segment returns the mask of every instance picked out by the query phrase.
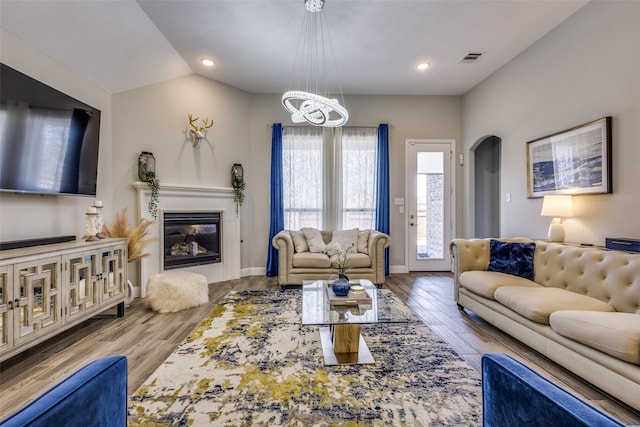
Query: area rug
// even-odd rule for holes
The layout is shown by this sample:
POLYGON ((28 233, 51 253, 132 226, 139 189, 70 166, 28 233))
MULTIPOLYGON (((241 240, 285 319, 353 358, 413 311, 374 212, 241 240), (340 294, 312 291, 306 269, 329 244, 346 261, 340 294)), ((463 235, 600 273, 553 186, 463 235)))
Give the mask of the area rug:
POLYGON ((374 365, 324 366, 318 327, 301 325, 301 294, 299 290, 231 292, 217 305, 188 337, 129 399, 129 426, 316 426, 363 426, 378 425, 415 426, 475 426, 481 423, 481 381, 479 375, 389 291, 383 289, 382 296, 409 318, 408 323, 363 325, 362 332, 376 361, 374 365))

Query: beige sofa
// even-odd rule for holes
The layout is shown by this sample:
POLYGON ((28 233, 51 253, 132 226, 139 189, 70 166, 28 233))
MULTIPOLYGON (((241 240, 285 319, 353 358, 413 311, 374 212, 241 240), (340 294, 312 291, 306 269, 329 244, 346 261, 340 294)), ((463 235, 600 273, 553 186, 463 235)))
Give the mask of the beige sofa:
MULTIPOLYGON (((533 259, 534 281, 496 271, 487 271, 490 263, 490 239, 456 239, 451 242, 450 249, 454 261, 455 283, 455 299, 460 308, 467 308, 497 327, 591 383, 640 411, 640 254, 636 254, 595 248, 536 241, 533 259)), ((534 242, 528 239, 500 239, 504 242, 534 242)))
MULTIPOLYGON (((272 245, 277 248, 279 257, 278 264, 279 283, 283 286, 302 284, 303 280, 328 279, 337 277, 338 269, 332 263, 328 255, 322 252, 312 252, 298 246, 298 251, 291 233, 300 235, 301 231, 285 230, 278 233, 272 240, 272 245)), ((367 279, 379 286, 383 284, 385 279, 384 264, 384 251, 390 244, 390 238, 387 234, 373 230, 360 230, 357 252, 348 254, 346 275, 351 279, 367 279)), ((333 235, 332 231, 319 230, 325 244, 329 244, 332 240, 333 235)))

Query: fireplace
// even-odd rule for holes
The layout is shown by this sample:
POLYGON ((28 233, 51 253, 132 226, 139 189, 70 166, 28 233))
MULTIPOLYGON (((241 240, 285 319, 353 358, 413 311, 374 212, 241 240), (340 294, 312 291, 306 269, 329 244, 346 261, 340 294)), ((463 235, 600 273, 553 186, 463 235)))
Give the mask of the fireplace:
POLYGON ((221 262, 221 212, 165 212, 163 214, 163 226, 164 270, 191 267, 221 262))
MULTIPOLYGON (((220 249, 220 262, 188 267, 192 271, 206 276, 208 283, 212 283, 241 278, 241 250, 240 217, 237 213, 232 187, 217 187, 160 183, 160 196, 158 208, 162 218, 166 213, 182 213, 189 211, 198 213, 207 212, 219 213, 220 217, 220 226, 218 230, 220 249)), ((138 275, 133 274, 136 296, 146 297, 146 285, 150 277, 165 270, 163 265, 164 257, 163 225, 161 221, 153 221, 149 228, 150 232, 149 237, 155 241, 147 249, 150 255, 142 258, 139 265, 138 275)), ((137 192, 137 211, 139 219, 144 218, 150 219, 148 212, 148 205, 151 199, 151 191, 147 183, 136 181, 133 185, 137 192)), ((135 270, 135 265, 131 270, 135 270)))

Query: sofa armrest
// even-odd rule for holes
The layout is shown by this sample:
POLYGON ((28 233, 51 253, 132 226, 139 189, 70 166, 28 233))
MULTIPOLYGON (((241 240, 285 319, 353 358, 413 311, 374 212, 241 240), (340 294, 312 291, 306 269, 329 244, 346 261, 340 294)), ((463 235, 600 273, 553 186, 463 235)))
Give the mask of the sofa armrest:
POLYGON ((620 426, 624 425, 543 377, 526 366, 505 354, 497 353, 493 354, 485 354, 482 359, 483 427, 539 426, 620 426))
POLYGON ((22 409, 0 423, 3 427, 24 426, 63 426, 67 427, 94 426, 109 426, 118 427, 127 425, 127 359, 123 356, 116 356, 99 359, 85 366, 41 395, 22 409))
POLYGON ((475 270, 486 271, 489 265, 490 247, 490 239, 455 239, 450 242, 449 247, 450 253, 453 261, 454 275, 454 300, 459 303, 459 290, 460 286, 459 281, 460 274, 466 271, 471 271, 475 270))
POLYGON ((489 264, 490 248, 490 239, 453 239, 449 246, 451 255, 454 259, 454 268, 460 272, 476 270, 487 270, 489 264))
MULTIPOLYGON (((492 239, 488 238, 486 239, 455 239, 450 242, 449 249, 453 260, 454 272, 454 300, 459 303, 459 275, 466 271, 487 271, 490 260, 490 248, 492 239)), ((525 243, 534 242, 530 238, 516 237, 514 238, 504 238, 496 239, 504 242, 525 243)))
POLYGON ((272 240, 272 244, 278 251, 278 276, 280 285, 289 283, 288 278, 288 273, 293 267, 293 257, 295 250, 292 237, 289 230, 283 230, 275 235, 272 240))
POLYGON ((287 250, 294 254, 294 247, 292 238, 289 230, 283 230, 278 233, 273 237, 272 242, 273 247, 279 250, 287 250))
POLYGON ((390 236, 382 232, 376 230, 372 230, 369 236, 368 251, 371 262, 371 267, 374 269, 376 278, 375 281, 376 284, 383 284, 385 279, 384 264, 384 250, 390 246, 390 236))

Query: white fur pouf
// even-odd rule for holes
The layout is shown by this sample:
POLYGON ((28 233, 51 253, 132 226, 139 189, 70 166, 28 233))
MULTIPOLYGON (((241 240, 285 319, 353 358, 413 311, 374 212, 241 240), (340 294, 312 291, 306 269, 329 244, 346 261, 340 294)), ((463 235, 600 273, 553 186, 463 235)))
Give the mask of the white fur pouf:
POLYGON ((206 277, 200 274, 187 271, 169 271, 151 276, 147 284, 146 303, 147 306, 160 313, 176 312, 185 309, 198 306, 208 302, 208 286, 206 277))

